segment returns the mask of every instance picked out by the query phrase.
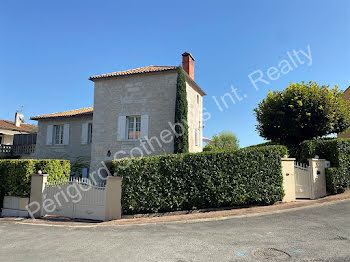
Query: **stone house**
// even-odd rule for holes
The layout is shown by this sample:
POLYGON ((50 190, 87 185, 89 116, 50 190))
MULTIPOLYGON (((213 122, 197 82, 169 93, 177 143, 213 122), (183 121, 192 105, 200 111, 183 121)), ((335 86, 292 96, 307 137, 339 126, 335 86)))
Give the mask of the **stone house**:
MULTIPOLYGON (((172 154, 174 150, 175 125, 179 124, 174 122, 176 94, 177 66, 149 66, 140 68, 107 74, 93 76, 89 78, 94 84, 94 107, 79 109, 57 113, 35 116, 30 119, 38 121, 38 134, 35 158, 62 158, 74 161, 78 159, 88 164, 90 173, 97 171, 111 160, 117 158, 172 154)), ((190 152, 202 152, 202 139, 203 97, 206 93, 194 82, 194 57, 189 53, 185 52, 182 56, 182 65, 185 72, 188 106, 189 148, 190 152)), ((87 166, 83 171, 83 176, 87 175, 87 166)))
MULTIPOLYGON (((346 100, 350 101, 350 86, 344 91, 343 96, 343 98, 346 100)), ((338 138, 350 138, 350 130, 346 132, 341 134, 338 134, 338 138)))
POLYGON ((35 132, 36 132, 36 126, 28 124, 23 123, 23 115, 18 112, 16 112, 14 121, 4 120, 0 120, 0 145, 13 145, 14 137, 15 135, 20 134, 29 134, 35 132))

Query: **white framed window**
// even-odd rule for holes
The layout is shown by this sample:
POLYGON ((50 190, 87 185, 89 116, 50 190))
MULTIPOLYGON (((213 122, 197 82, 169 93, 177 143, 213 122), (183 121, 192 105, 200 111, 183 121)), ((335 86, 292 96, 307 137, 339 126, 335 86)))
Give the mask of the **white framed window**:
POLYGON ((63 144, 64 132, 64 125, 54 125, 54 144, 57 145, 61 145, 63 144))
POLYGON ((197 96, 197 104, 199 104, 200 100, 198 93, 197 96))
POLYGON ((126 119, 126 128, 127 128, 126 132, 127 136, 126 139, 130 140, 139 139, 141 138, 141 116, 127 116, 126 119))
POLYGON ((137 114, 133 115, 122 115, 118 116, 117 127, 117 140, 120 141, 136 140, 147 139, 148 135, 149 125, 149 115, 143 114, 145 115, 140 115, 137 114))
POLYGON ((3 136, 1 134, 0 136, 0 145, 1 145, 3 140, 3 136))
POLYGON ((92 123, 88 123, 88 138, 87 143, 90 144, 92 143, 92 123))

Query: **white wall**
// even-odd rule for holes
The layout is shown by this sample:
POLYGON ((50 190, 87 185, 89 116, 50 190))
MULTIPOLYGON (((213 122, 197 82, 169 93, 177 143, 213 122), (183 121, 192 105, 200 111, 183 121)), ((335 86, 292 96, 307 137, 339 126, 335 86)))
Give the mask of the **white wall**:
POLYGON ((12 145, 13 143, 13 137, 15 136, 11 135, 7 135, 3 134, 2 137, 2 144, 7 145, 12 145))

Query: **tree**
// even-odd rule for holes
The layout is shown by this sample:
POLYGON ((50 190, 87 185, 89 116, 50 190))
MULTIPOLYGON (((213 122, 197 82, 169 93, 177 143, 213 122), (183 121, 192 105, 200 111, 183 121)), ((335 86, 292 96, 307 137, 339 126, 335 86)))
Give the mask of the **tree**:
POLYGON ((175 130, 177 134, 183 134, 174 137, 174 153, 189 153, 188 132, 188 126, 187 121, 188 107, 186 87, 186 81, 184 72, 181 66, 179 66, 177 72, 178 73, 177 78, 176 96, 175 111, 175 130))
POLYGON ((229 131, 224 131, 216 135, 215 133, 213 136, 212 141, 203 148, 203 151, 224 151, 235 150, 239 149, 239 142, 235 134, 229 131))
POLYGON ((330 134, 343 132, 350 127, 350 104, 342 98, 342 91, 339 91, 336 85, 333 89, 328 86, 320 86, 316 83, 311 81, 308 83, 291 83, 284 91, 279 91, 269 92, 267 96, 254 110, 258 123, 257 130, 262 137, 270 141, 286 145, 296 145, 303 141, 321 137, 330 134))

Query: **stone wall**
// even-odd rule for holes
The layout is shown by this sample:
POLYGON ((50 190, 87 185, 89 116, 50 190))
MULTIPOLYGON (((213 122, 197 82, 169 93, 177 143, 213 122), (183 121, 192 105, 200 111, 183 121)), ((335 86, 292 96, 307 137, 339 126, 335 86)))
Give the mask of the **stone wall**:
POLYGON ((190 83, 186 82, 186 88, 188 104, 188 112, 189 134, 189 152, 200 152, 202 151, 203 123, 202 115, 203 113, 203 97, 192 87, 190 83), (199 142, 196 146, 196 130, 199 130, 199 134, 198 142, 199 142))
POLYGON ((168 121, 174 122, 175 111, 176 81, 177 76, 176 72, 162 72, 106 79, 95 80, 94 104, 93 131, 94 137, 91 156, 91 170, 95 170, 100 166, 102 161, 110 160, 121 157, 158 155, 166 153, 169 154, 173 153, 173 142, 169 143, 163 143, 160 139, 160 133, 164 130, 171 130, 168 121), (142 146, 140 141, 118 141, 118 116, 131 116, 133 115, 148 115, 148 138, 153 140, 149 144, 142 146))
MULTIPOLYGON (((90 171, 96 171, 104 161, 110 161, 116 158, 129 157, 147 156, 167 154, 172 154, 174 149, 173 140, 171 139, 162 140, 161 138, 167 130, 173 133, 172 128, 169 122, 173 123, 175 114, 176 87, 177 71, 168 71, 170 72, 153 73, 95 80, 93 128, 94 139, 92 147, 90 171), (118 118, 121 116, 132 116, 135 115, 146 115, 148 118, 148 140, 132 141, 118 139, 118 118)), ((202 96, 187 83, 187 89, 189 106, 188 115, 190 148, 190 152, 198 152, 202 150, 202 129, 198 126, 202 125, 202 96), (195 131, 196 127, 200 129, 199 145, 195 146, 195 131), (197 104, 197 94, 199 95, 197 104)))
POLYGON ((77 158, 81 158, 85 162, 89 164, 91 155, 91 144, 81 144, 82 126, 83 123, 92 122, 92 116, 90 117, 73 117, 67 118, 45 119, 38 121, 38 126, 37 143, 35 151, 33 158, 44 159, 64 159, 69 160, 73 163, 77 158), (60 125, 63 124, 70 124, 69 145, 47 145, 46 143, 47 129, 49 125, 60 125))

